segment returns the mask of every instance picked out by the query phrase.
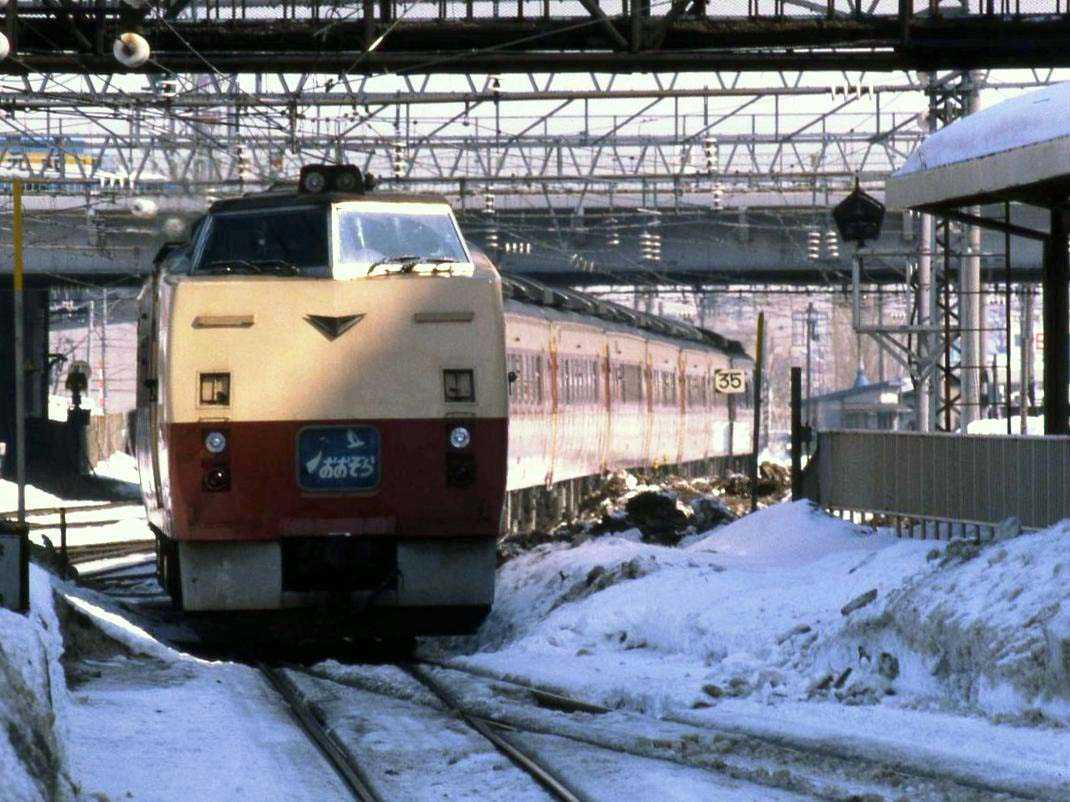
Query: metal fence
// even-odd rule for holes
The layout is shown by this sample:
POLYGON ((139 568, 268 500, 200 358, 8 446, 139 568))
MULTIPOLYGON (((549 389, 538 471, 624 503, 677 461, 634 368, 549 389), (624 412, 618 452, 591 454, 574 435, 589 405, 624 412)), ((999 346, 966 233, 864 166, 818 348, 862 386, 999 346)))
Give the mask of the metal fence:
POLYGON ((863 431, 829 431, 817 433, 817 449, 804 474, 804 494, 826 509, 856 511, 908 520, 957 522, 993 526, 1013 516, 1026 528, 1042 528, 1070 516, 1070 436, 982 436, 863 431))

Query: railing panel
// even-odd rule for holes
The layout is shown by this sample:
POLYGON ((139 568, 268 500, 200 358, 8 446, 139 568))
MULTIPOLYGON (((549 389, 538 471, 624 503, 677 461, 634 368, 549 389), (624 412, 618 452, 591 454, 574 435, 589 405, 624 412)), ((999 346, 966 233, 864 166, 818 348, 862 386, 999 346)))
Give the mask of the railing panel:
POLYGON ((1023 526, 1040 529, 1070 516, 1070 437, 994 436, 857 431, 825 431, 817 434, 816 465, 811 466, 818 479, 815 502, 827 508, 880 512, 915 518, 963 521, 994 525, 1009 517, 1017 517, 1023 526))

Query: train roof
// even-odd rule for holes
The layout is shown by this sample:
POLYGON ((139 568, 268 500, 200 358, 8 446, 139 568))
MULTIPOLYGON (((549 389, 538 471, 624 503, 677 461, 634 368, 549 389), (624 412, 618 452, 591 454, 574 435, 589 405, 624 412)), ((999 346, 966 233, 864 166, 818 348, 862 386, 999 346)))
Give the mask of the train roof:
POLYGON ((275 208, 291 206, 295 204, 324 205, 341 202, 354 201, 370 201, 380 203, 437 203, 449 205, 448 201, 444 196, 428 193, 351 193, 329 192, 315 194, 298 192, 295 185, 270 189, 264 192, 252 193, 240 197, 223 199, 212 204, 209 209, 209 213, 275 208))
POLYGON ((656 334, 676 340, 690 341, 714 348, 732 357, 751 359, 740 342, 726 338, 714 332, 682 321, 640 312, 614 302, 603 300, 575 290, 551 287, 526 277, 502 274, 502 291, 504 297, 522 303, 572 312, 593 317, 656 334))

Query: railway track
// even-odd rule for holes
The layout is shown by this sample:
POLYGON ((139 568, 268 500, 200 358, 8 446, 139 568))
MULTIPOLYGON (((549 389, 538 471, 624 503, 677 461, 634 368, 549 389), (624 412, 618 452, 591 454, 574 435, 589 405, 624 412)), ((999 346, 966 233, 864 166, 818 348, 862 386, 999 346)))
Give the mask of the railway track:
MULTIPOLYGON (((656 738, 639 750, 606 730, 599 731, 592 726, 548 726, 537 721, 538 717, 511 714, 501 715, 488 711, 484 723, 525 732, 548 734, 639 757, 652 757, 728 774, 736 778, 803 793, 827 802, 862 799, 906 799, 897 789, 912 788, 912 800, 945 800, 952 802, 1018 802, 1022 800, 1054 801, 1054 797, 1039 794, 1013 784, 995 785, 946 770, 940 766, 901 766, 833 745, 813 746, 747 731, 691 721, 668 714, 660 719, 669 727, 680 731, 676 737, 656 738), (705 733, 706 742, 716 746, 713 761, 706 760, 698 749, 677 747, 703 742, 698 733, 705 733), (873 784, 870 796, 842 791, 844 785, 873 784), (755 757, 760 763, 779 765, 778 771, 752 770, 747 766, 755 757), (736 762, 730 757, 735 751, 748 757, 736 762)), ((619 712, 564 695, 555 689, 538 687, 486 671, 474 670, 434 661, 423 661, 426 666, 508 686, 527 697, 537 708, 564 713, 584 712, 599 715, 619 712)), ((480 719, 480 713, 469 708, 469 715, 480 719)))
POLYGON ((402 664, 400 668, 429 691, 452 713, 494 746, 496 750, 507 758, 516 766, 533 778, 544 789, 560 802, 587 802, 586 797, 572 788, 555 773, 539 762, 536 757, 516 744, 495 728, 491 722, 473 715, 461 705, 446 687, 417 664, 402 664))
POLYGON ((384 802, 382 798, 374 791, 365 774, 352 753, 331 731, 307 702, 300 691, 285 674, 285 670, 263 664, 259 664, 258 669, 270 685, 282 698, 302 728, 351 791, 358 802, 384 802))

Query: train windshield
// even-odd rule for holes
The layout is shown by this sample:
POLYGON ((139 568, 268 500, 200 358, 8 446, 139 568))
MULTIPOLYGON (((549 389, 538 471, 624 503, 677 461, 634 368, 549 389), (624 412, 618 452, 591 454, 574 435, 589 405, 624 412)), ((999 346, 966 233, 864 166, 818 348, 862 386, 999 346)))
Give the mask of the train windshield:
POLYGON ((421 272, 452 272, 452 266, 468 263, 468 257, 448 207, 443 204, 425 203, 358 203, 337 206, 338 253, 335 277, 346 277, 401 270, 421 272))
POLYGON ((211 214, 211 224, 197 269, 198 273, 244 273, 326 277, 330 276, 327 232, 328 216, 325 206, 313 206, 226 212, 211 214))

